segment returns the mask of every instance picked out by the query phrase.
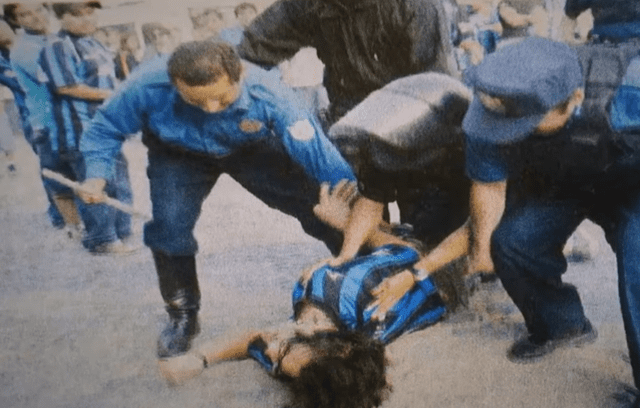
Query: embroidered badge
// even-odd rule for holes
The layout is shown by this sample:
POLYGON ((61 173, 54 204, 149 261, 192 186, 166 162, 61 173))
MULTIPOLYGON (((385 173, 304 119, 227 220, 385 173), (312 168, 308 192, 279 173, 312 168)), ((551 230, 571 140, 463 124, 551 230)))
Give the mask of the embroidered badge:
POLYGON ((292 126, 288 128, 288 130, 293 138, 300 141, 308 141, 312 139, 315 135, 315 131, 312 125, 309 120, 305 119, 297 122, 292 126))
POLYGON ((256 133, 260 131, 263 127, 263 123, 257 120, 251 119, 245 119, 240 122, 239 127, 243 132, 248 133, 256 133))

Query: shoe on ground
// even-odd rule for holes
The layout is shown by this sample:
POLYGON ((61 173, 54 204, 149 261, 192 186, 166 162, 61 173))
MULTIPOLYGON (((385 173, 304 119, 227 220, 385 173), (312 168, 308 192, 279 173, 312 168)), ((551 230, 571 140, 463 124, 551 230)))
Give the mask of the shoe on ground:
POLYGON ((89 250, 92 255, 127 255, 135 253, 138 249, 131 245, 125 243, 120 240, 116 240, 108 243, 101 244, 89 250))
POLYGON ((560 338, 540 341, 537 341, 533 336, 529 336, 515 342, 510 348, 507 353, 507 357, 511 362, 522 363, 536 362, 546 355, 561 347, 578 347, 592 343, 597 339, 597 332, 587 320, 582 330, 570 333, 560 338))

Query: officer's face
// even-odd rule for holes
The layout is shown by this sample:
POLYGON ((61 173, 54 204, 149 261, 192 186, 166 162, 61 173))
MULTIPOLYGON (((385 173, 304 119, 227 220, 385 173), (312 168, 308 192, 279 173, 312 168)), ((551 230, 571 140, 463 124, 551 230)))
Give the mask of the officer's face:
POLYGON ((554 109, 548 112, 547 113, 538 125, 536 129, 536 133, 542 135, 548 135, 556 133, 564 127, 568 122, 577 106, 581 105, 584 98, 584 91, 581 89, 577 89, 573 94, 567 105, 559 108, 554 109))
POLYGON ((26 29, 34 32, 38 34, 44 34, 48 31, 49 25, 49 20, 46 12, 44 8, 41 4, 29 3, 19 3, 15 10, 15 23, 20 26, 26 29))
POLYGON ((183 100, 189 104, 197 107, 208 113, 216 113, 225 109, 235 101, 239 97, 241 85, 241 81, 234 83, 230 80, 228 75, 224 74, 217 82, 202 86, 189 86, 179 79, 176 79, 175 84, 178 92, 183 100))

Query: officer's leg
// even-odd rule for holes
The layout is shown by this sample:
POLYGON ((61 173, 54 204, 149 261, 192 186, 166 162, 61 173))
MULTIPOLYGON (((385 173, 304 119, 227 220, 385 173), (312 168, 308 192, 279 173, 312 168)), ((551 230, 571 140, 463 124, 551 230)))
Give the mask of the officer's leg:
POLYGON ((566 270, 567 264, 562 252, 563 245, 584 217, 580 212, 577 201, 552 201, 534 198, 529 198, 511 206, 508 203, 506 211, 492 238, 492 256, 496 271, 509 295, 522 313, 529 332, 529 338, 515 344, 507 355, 513 360, 524 361, 538 357, 552 350, 550 341, 574 337, 590 330, 591 326, 585 316, 578 293, 574 286, 562 282, 561 276, 566 270))
POLYGON ((146 224, 144 230, 144 242, 152 250, 159 282, 160 291, 169 316, 169 322, 159 337, 157 352, 159 359, 179 355, 189 350, 191 341, 199 331, 197 316, 200 304, 200 292, 197 278, 195 256, 197 245, 193 232, 203 202, 210 192, 220 173, 212 166, 208 166, 199 161, 149 150, 149 162, 147 173, 150 183, 153 220, 146 224))
POLYGON ((636 388, 640 389, 640 265, 638 261, 640 255, 640 207, 640 194, 620 211, 618 227, 606 236, 611 242, 616 252, 619 280, 619 296, 632 369, 636 388))
POLYGON ((324 242, 330 251, 335 255, 339 253, 342 243, 342 234, 319 220, 313 212, 313 208, 318 201, 319 187, 316 181, 307 176, 300 166, 293 162, 285 152, 267 144, 262 144, 258 147, 244 150, 230 157, 224 159, 224 171, 251 193, 270 207, 292 216, 298 220, 306 233, 324 242))
MULTIPOLYGON (((133 202, 133 194, 129 175, 128 164, 125 156, 121 152, 116 158, 115 176, 113 181, 114 197, 119 201, 131 205, 133 202)), ((116 211, 115 226, 117 236, 121 239, 125 239, 131 235, 131 215, 128 214, 121 211, 116 211)))

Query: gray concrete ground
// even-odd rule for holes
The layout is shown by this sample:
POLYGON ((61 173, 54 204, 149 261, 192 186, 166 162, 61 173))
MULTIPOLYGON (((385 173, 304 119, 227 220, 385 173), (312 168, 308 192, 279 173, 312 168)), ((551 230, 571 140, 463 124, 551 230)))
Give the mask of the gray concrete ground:
MULTIPOLYGON (((0 169, 0 407, 48 408, 123 407, 283 407, 287 399, 283 388, 251 361, 231 362, 207 369, 201 376, 180 387, 169 387, 158 374, 155 357, 155 339, 165 319, 150 252, 146 249, 127 257, 94 257, 85 252, 80 245, 50 227, 44 213, 47 204, 38 179, 36 159, 23 142, 18 144, 18 174, 10 176, 0 169)), ((522 319, 499 284, 482 289, 471 300, 470 309, 426 330, 404 336, 388 347, 393 362, 389 374, 395 390, 383 407, 536 407, 628 407, 632 380, 618 303, 615 258, 600 236, 604 249, 595 260, 571 266, 565 278, 579 287, 587 313, 601 334, 596 343, 579 349, 559 350, 539 363, 523 365, 509 363, 504 351, 523 330, 522 319)), ((201 312, 203 332, 196 342, 204 342, 231 331, 277 324, 290 316, 290 289, 302 267, 329 254, 321 243, 304 235, 296 221, 264 206, 228 178, 222 178, 205 204, 196 232, 201 245, 197 259, 203 299, 201 312)), ((144 173, 145 162, 144 147, 134 141, 126 145, 138 208, 149 211, 148 185, 144 173)), ((140 241, 142 224, 136 221, 135 230, 140 241)))

